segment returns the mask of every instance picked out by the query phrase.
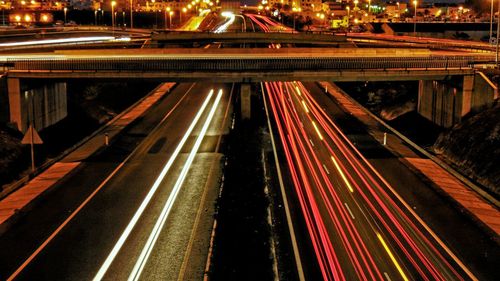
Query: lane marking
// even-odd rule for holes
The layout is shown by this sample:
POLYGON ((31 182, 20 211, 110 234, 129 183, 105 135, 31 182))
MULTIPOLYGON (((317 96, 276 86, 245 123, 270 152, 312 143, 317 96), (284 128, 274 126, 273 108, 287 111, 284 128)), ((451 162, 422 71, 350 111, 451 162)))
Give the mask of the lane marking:
POLYGON ((352 212, 347 203, 344 203, 345 206, 352 218, 353 219, 355 219, 355 217, 352 212))
POLYGON ((156 222, 140 255, 135 264, 133 269, 128 278, 129 281, 138 281, 157 241, 176 200, 177 197, 186 178, 189 170, 199 149, 217 109, 222 95, 222 90, 219 90, 217 96, 198 136, 191 151, 171 192, 156 222))
POLYGON ((310 142, 313 147, 314 147, 314 144, 312 140, 310 138, 309 140, 310 142))
POLYGON ((324 169, 327 174, 331 174, 330 173, 325 164, 322 164, 322 165, 324 169))
POLYGON ((147 206, 161 183, 189 137, 209 102, 214 92, 212 88, 197 114, 190 125, 188 129, 161 172, 143 201, 132 218, 110 253, 98 271, 93 279, 95 281, 102 280, 102 279, 128 237, 147 206))
POLYGON ((377 236, 380 242, 388 254, 390 258, 396 267, 403 279, 403 280, 407 281, 409 280, 406 276, 399 264, 398 262, 392 253, 382 237, 380 233, 376 233, 377 236))
POLYGON ((383 272, 384 276, 386 277, 387 281, 391 281, 391 279, 388 274, 387 272, 383 272))
MULTIPOLYGON (((111 173, 73 212, 67 218, 27 259, 17 269, 6 281, 11 281, 15 279, 31 262, 59 233, 93 198, 107 183, 122 167, 135 153, 135 151, 141 146, 139 145, 129 154, 111 173)), ((184 95, 165 116, 160 122, 153 130, 153 131, 157 129, 163 122, 167 117, 171 115, 174 111, 184 99, 193 87, 194 87, 195 83, 193 83, 191 87, 188 89, 184 95)))

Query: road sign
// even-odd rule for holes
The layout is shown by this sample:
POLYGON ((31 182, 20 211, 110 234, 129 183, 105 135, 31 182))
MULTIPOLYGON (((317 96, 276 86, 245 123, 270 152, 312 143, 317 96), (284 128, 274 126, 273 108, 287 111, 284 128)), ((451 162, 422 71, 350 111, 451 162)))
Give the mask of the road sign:
POLYGON ((36 130, 30 124, 30 126, 27 131, 21 142, 23 144, 43 144, 43 142, 36 130))

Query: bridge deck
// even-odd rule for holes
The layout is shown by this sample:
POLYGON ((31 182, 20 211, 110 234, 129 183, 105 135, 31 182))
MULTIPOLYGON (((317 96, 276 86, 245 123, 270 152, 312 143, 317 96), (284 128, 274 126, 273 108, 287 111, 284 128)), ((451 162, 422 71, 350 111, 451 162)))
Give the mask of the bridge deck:
POLYGON ((416 51, 409 49, 396 50, 386 49, 381 50, 337 49, 329 49, 280 49, 276 51, 269 49, 217 49, 209 51, 197 49, 168 49, 149 51, 129 50, 123 51, 115 50, 111 53, 96 51, 68 52, 39 55, 27 55, 7 56, 0 60, 9 77, 30 78, 129 78, 160 79, 171 78, 176 80, 216 78, 234 80, 250 79, 259 81, 266 80, 315 80, 319 78, 340 81, 373 80, 397 80, 436 79, 450 75, 463 75, 472 74, 472 65, 484 57, 460 56, 455 54, 443 55, 433 55, 427 51, 416 51))

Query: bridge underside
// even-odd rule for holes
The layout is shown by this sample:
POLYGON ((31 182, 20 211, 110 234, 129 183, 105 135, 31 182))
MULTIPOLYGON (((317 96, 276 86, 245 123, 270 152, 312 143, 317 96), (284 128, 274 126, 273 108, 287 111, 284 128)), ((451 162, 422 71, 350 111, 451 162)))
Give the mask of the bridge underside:
POLYGON ((450 68, 439 70, 435 69, 431 70, 421 69, 389 69, 349 70, 325 70, 313 72, 314 71, 271 71, 273 72, 253 71, 238 72, 230 71, 219 71, 215 72, 203 71, 182 72, 178 71, 150 71, 146 72, 142 71, 87 71, 83 70, 75 71, 43 70, 12 70, 8 72, 8 78, 35 79, 97 79, 102 80, 113 79, 135 79, 179 82, 190 81, 244 82, 283 81, 334 81, 338 82, 357 81, 394 81, 427 80, 443 80, 453 76, 473 75, 474 71, 471 69, 450 68))

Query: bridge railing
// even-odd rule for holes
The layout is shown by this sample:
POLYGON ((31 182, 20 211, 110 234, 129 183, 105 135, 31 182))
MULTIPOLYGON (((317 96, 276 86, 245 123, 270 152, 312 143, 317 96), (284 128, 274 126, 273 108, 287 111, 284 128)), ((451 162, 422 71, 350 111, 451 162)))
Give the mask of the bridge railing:
POLYGON ((473 57, 465 56, 450 57, 446 56, 420 57, 366 57, 362 58, 350 57, 249 57, 234 55, 219 58, 208 57, 182 57, 106 58, 84 59, 77 58, 71 59, 56 58, 32 59, 7 59, 6 63, 13 65, 12 70, 21 70, 78 71, 116 71, 139 72, 174 71, 180 72, 185 71, 291 71, 353 70, 384 69, 437 69, 460 68, 471 68, 475 62, 473 57))

